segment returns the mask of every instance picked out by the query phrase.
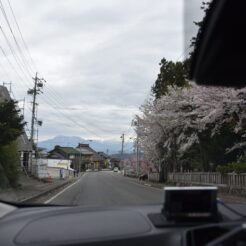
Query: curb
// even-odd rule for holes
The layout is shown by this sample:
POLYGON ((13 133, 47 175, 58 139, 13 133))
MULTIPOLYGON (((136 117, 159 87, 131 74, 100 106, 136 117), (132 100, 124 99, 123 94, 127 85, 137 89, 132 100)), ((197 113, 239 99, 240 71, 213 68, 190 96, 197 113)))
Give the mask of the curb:
POLYGON ((163 188, 166 186, 160 186, 153 184, 148 184, 149 186, 163 190, 163 188))
POLYGON ((68 181, 64 183, 51 188, 52 189, 49 189, 34 195, 28 198, 23 199, 23 200, 18 201, 18 202, 23 203, 27 203, 32 202, 32 201, 41 197, 55 190, 63 187, 70 183, 72 183, 78 180, 78 179, 73 181, 69 180, 68 181))
POLYGON ((123 175, 123 177, 130 178, 134 180, 135 180, 135 182, 144 186, 147 186, 157 188, 162 190, 165 186, 166 185, 160 185, 147 181, 147 182, 145 181, 141 182, 137 182, 138 180, 138 178, 126 176, 123 175))

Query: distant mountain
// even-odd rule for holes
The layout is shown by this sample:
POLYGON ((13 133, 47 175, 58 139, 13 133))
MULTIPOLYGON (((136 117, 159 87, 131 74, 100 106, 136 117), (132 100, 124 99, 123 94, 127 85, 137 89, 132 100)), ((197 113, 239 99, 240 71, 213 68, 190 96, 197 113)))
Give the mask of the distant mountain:
MULTIPOLYGON (((104 140, 106 141, 93 140, 93 141, 80 138, 81 137, 73 136, 56 136, 54 138, 38 142, 38 146, 47 149, 48 151, 53 149, 56 145, 72 147, 76 147, 79 143, 86 143, 90 145, 94 150, 98 151, 102 151, 106 153, 108 149, 108 154, 118 154, 121 150, 121 141, 116 141, 104 140)), ((132 142, 127 142, 125 146, 125 152, 127 153, 132 152, 133 146, 132 142)))

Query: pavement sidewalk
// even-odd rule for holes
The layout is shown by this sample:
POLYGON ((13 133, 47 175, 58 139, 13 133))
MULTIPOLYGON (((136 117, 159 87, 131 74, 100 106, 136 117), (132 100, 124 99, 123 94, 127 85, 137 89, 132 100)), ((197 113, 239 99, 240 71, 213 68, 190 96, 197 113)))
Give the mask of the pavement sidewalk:
POLYGON ((19 180, 21 187, 17 189, 14 189, 0 190, 0 199, 5 201, 16 202, 28 202, 39 197, 44 195, 52 191, 60 188, 76 181, 81 176, 77 177, 70 177, 64 180, 54 179, 52 179, 50 183, 41 181, 32 177, 29 177, 23 174, 21 174, 19 180))

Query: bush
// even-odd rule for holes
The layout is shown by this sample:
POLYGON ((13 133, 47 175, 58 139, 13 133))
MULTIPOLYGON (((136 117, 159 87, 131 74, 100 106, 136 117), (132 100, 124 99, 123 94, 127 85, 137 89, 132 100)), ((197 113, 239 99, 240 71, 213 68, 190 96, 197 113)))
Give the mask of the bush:
POLYGON ((238 173, 246 173, 246 163, 235 163, 233 164, 234 170, 237 174, 238 173))
POLYGON ((246 173, 246 161, 242 159, 240 162, 233 162, 226 165, 221 165, 217 166, 216 171, 217 171, 223 174, 232 172, 236 172, 238 174, 242 173, 246 173))
POLYGON ((1 146, 0 149, 0 187, 3 188, 11 187, 13 188, 17 188, 18 186, 19 166, 20 168, 19 158, 17 150, 16 144, 17 143, 13 142, 10 144, 5 146, 1 146))

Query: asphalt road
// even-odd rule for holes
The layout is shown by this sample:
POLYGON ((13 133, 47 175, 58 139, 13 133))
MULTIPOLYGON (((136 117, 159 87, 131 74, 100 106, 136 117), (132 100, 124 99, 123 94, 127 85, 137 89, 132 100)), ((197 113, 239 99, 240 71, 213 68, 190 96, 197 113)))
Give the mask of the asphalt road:
POLYGON ((108 171, 102 171, 100 172, 90 172, 86 173, 75 183, 59 193, 46 202, 50 204, 76 205, 89 206, 103 206, 126 205, 133 205, 152 204, 163 203, 163 191, 159 189, 147 186, 148 185, 141 184, 135 179, 124 177, 119 173, 116 173, 108 171))

